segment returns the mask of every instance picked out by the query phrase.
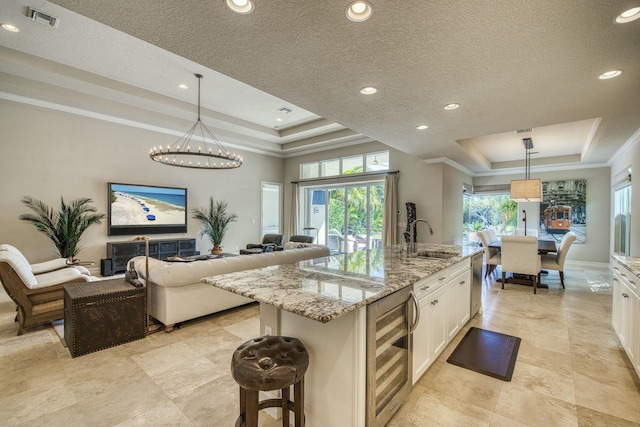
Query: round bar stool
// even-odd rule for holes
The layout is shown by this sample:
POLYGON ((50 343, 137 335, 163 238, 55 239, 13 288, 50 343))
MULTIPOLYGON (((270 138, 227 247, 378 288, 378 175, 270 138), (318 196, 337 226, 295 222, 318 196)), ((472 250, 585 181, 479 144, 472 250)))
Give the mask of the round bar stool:
POLYGON ((266 408, 275 407, 282 407, 282 427, 289 427, 289 411, 293 411, 295 416, 295 427, 303 427, 305 423, 304 414, 304 376, 309 364, 309 355, 301 341, 295 338, 282 336, 263 336, 246 342, 236 349, 233 355, 231 365, 232 376, 240 388, 240 414, 236 422, 235 427, 258 427, 258 411, 266 408), (281 398, 259 401, 259 392, 276 390, 281 389, 281 398), (290 388, 294 385, 294 401, 290 401, 290 388))

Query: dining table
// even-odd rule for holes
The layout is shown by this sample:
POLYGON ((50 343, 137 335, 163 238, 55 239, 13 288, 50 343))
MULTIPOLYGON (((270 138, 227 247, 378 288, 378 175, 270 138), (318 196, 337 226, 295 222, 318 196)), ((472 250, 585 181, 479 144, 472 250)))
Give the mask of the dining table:
MULTIPOLYGON (((549 240, 542 240, 538 239, 538 253, 541 255, 545 255, 549 253, 557 252, 556 242, 549 240)), ((501 250, 501 240, 497 240, 488 244, 489 248, 493 248, 501 250)))
MULTIPOLYGON (((528 275, 513 273, 511 276, 506 278, 505 283, 511 283, 529 286, 533 286, 533 279, 528 275)), ((542 255, 557 252, 556 242, 549 240, 542 240, 538 239, 538 254, 542 255)), ((488 247, 501 250, 501 240, 497 240, 488 244, 488 247)), ((539 282, 536 287, 541 288, 548 288, 548 285, 539 282)), ((541 274, 547 274, 548 272, 542 269, 541 274)), ((498 277, 497 281, 501 281, 502 279, 498 277)))

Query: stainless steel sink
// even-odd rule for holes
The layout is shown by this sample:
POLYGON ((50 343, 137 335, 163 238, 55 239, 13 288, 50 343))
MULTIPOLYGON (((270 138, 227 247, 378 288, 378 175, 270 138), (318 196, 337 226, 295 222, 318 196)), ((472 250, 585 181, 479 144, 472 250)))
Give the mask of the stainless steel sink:
POLYGON ((442 253, 438 252, 432 252, 426 251, 428 252, 421 252, 414 254, 414 256, 419 258, 434 259, 450 259, 454 257, 459 256, 458 255, 442 253))

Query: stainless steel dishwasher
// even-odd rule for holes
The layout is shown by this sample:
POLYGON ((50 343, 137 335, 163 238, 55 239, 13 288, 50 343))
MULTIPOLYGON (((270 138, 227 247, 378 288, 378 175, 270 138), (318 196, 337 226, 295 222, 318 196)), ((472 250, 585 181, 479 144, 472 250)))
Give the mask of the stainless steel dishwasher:
POLYGON ((480 311, 481 307, 482 281, 483 255, 482 251, 480 253, 473 255, 471 261, 472 272, 471 295, 471 312, 470 314, 471 318, 480 311))

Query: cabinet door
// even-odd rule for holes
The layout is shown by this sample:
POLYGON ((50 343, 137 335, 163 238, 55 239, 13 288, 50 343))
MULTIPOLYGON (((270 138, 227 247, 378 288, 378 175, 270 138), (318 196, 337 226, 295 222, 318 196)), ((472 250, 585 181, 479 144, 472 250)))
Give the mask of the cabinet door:
POLYGON ((447 343, 447 329, 446 314, 447 308, 446 293, 448 287, 444 286, 427 297, 427 307, 428 339, 431 359, 435 360, 445 347, 447 343))
POLYGON ((638 332, 638 296, 624 283, 622 283, 621 290, 622 299, 621 303, 622 307, 621 311, 622 313, 621 325, 622 329, 621 336, 621 340, 629 358, 635 367, 638 356, 637 352, 638 332))
POLYGON ((428 318, 429 314, 429 307, 431 299, 427 296, 420 299, 419 302, 420 317, 421 319, 413 333, 413 384, 415 384, 422 375, 428 368, 432 364, 433 360, 429 344, 429 329, 432 325, 430 323, 428 318))
POLYGON ((631 326, 630 335, 630 348, 633 355, 633 362, 637 373, 640 377, 640 295, 637 295, 635 299, 635 304, 632 305, 630 310, 631 312, 630 320, 631 326))
POLYGON ((622 295, 620 278, 616 272, 613 278, 612 306, 612 326, 615 331, 618 335, 622 342, 621 332, 622 333, 621 322, 622 324, 622 295))
POLYGON ((447 317, 447 332, 449 341, 455 336, 466 323, 470 317, 470 271, 468 270, 452 278, 448 284, 448 294, 446 299, 448 304, 447 317))

